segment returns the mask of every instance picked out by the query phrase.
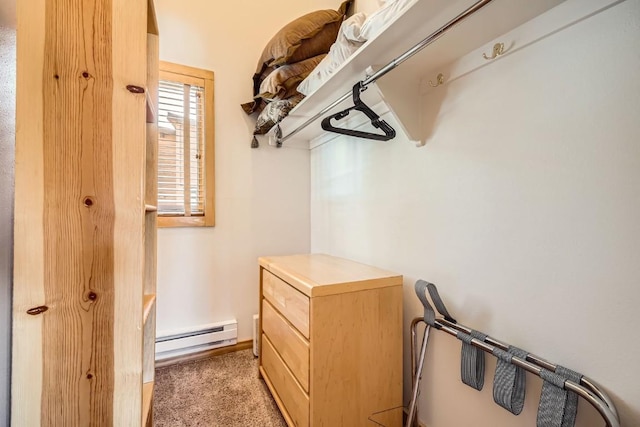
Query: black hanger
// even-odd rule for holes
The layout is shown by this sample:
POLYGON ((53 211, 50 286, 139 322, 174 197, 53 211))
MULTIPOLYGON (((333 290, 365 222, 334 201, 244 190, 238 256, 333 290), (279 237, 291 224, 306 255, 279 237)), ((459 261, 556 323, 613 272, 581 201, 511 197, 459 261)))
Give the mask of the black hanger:
POLYGON ((392 139, 396 136, 396 132, 388 123, 383 120, 360 99, 360 93, 366 89, 361 82, 357 82, 353 87, 353 98, 354 106, 327 117, 322 120, 321 125, 324 130, 336 133, 357 137, 376 140, 385 141, 392 139), (331 124, 331 119, 340 120, 347 116, 354 109, 359 111, 368 116, 373 126, 382 130, 385 134, 380 134, 335 127, 331 124))

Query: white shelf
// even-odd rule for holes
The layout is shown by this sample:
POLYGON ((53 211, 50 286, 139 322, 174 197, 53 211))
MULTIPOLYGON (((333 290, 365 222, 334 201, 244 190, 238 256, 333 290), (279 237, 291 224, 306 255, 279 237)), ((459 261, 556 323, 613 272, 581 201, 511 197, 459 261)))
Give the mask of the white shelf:
MULTIPOLYGON (((303 100, 280 124, 285 136, 350 90, 355 83, 365 78, 367 67, 381 67, 398 57, 475 3, 475 0, 416 0, 375 38, 366 43, 344 64, 332 76, 325 84, 303 100)), ((384 93, 378 94, 371 90, 365 91, 361 97, 368 105, 375 105, 383 99, 387 102, 393 102, 393 94, 385 93, 384 83, 394 80, 394 89, 399 85, 409 89, 410 96, 419 96, 420 82, 427 72, 450 63, 563 2, 564 0, 494 0, 452 29, 436 41, 378 81, 377 86, 384 93)), ((285 146, 309 147, 309 141, 325 133, 320 126, 320 118, 293 137, 284 142, 285 146)), ((333 110, 338 111, 352 105, 348 99, 333 110)))

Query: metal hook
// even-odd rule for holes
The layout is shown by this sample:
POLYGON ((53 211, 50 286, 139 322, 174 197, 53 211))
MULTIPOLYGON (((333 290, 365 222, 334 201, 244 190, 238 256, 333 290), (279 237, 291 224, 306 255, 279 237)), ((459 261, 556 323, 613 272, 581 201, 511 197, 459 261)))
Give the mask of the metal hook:
POLYGON ((436 77, 436 82, 438 83, 434 84, 430 79, 429 82, 430 86, 433 87, 437 87, 443 84, 444 84, 444 75, 441 73, 439 73, 436 77))
POLYGON ((504 53, 504 43, 496 43, 493 47, 492 56, 490 57, 485 54, 487 53, 483 53, 483 57, 487 60, 492 60, 501 55, 504 53))

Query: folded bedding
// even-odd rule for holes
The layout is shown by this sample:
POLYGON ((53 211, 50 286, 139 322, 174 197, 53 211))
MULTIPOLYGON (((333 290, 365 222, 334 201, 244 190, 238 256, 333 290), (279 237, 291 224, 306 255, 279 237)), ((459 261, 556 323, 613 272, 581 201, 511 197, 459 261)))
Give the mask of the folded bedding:
POLYGON ((362 13, 358 13, 344 21, 338 33, 337 40, 331 47, 327 55, 307 78, 301 82, 297 89, 302 94, 309 95, 325 83, 341 65, 367 41, 374 38, 393 20, 404 11, 406 7, 416 0, 379 0, 381 8, 368 16, 362 13))
POLYGON ((266 134, 271 128, 285 117, 289 112, 292 109, 303 99, 303 95, 297 95, 287 99, 268 102, 266 106, 257 118, 254 135, 259 135, 266 134))
POLYGON ((299 62, 322 54, 326 54, 336 38, 338 31, 343 20, 354 0, 345 0, 337 10, 318 10, 302 16, 290 22, 277 32, 264 48, 257 65, 253 80, 253 96, 257 95, 262 82, 269 74, 269 70, 284 65, 299 62))
POLYGON ((297 87, 321 61, 327 54, 323 54, 299 62, 279 67, 275 69, 261 82, 258 93, 252 101, 240 105, 247 114, 251 114, 255 112, 261 113, 269 101, 282 100, 298 95, 297 87))
POLYGON ((301 94, 297 94, 287 99, 271 101, 266 103, 266 105, 257 118, 252 140, 251 145, 252 148, 257 148, 259 145, 255 135, 261 135, 265 134, 274 126, 287 116, 292 109, 305 97, 301 94))
POLYGON ((398 16, 403 13, 405 8, 417 0, 379 0, 380 8, 369 16, 361 28, 360 35, 365 41, 373 39, 385 29, 388 24, 398 16))
POLYGON ((281 29, 266 45, 260 58, 253 79, 253 100, 241 105, 246 114, 259 113, 253 134, 252 147, 258 147, 258 142, 255 136, 265 134, 288 115, 291 110, 306 96, 314 92, 322 85, 366 42, 376 37, 382 31, 415 0, 378 0, 381 8, 368 16, 363 13, 357 13, 345 20, 346 13, 354 0, 345 0, 338 10, 319 10, 303 16, 291 22, 281 29))
POLYGON ((342 23, 336 41, 331 47, 328 54, 302 82, 297 88, 298 92, 307 95, 311 94, 327 80, 366 40, 361 35, 361 28, 367 18, 365 13, 356 13, 342 23))
POLYGON ((324 58, 327 54, 323 54, 295 63, 282 66, 277 68, 264 79, 260 86, 258 97, 269 100, 280 99, 285 99, 297 94, 296 89, 300 82, 309 75, 324 58))
MULTIPOLYGON (((305 97, 297 91, 297 87, 322 60, 336 39, 338 31, 354 0, 344 0, 337 10, 318 10, 302 16, 285 25, 267 44, 264 48, 253 76, 253 99, 249 102, 240 105, 247 114, 259 113, 253 135, 265 134, 273 126, 284 118, 292 108, 305 97)), ((252 142, 252 147, 258 146, 255 136, 252 142)))

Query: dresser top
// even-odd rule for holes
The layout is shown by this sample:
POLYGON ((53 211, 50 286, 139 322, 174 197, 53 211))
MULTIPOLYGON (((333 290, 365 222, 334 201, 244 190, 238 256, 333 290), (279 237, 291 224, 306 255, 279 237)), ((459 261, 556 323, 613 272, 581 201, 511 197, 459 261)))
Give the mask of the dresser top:
POLYGON ((264 268, 288 283, 303 293, 310 297, 329 295, 402 285, 402 275, 364 264, 345 259, 322 254, 306 254, 300 255, 260 257, 259 264, 264 268))

